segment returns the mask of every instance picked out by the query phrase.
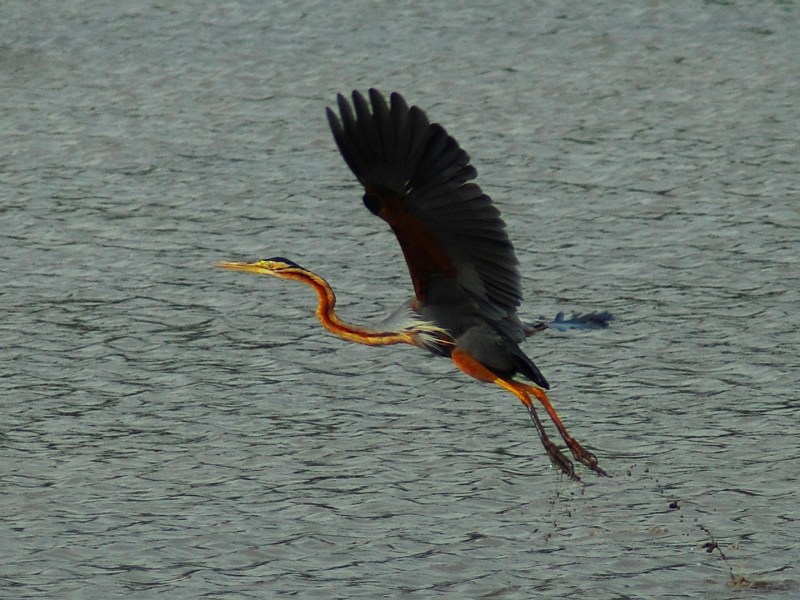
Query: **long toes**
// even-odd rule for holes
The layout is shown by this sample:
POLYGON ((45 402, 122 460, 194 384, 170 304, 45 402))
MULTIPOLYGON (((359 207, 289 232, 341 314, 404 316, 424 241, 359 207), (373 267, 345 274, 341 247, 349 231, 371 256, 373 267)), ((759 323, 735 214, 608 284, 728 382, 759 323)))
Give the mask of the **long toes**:
POLYGON ((599 475, 609 477, 611 477, 597 464, 598 462, 595 456, 591 453, 589 461, 580 460, 581 463, 588 467, 599 475))
POLYGON ((600 475, 605 476, 609 476, 598 464, 598 460, 594 454, 586 450, 579 444, 573 440, 574 443, 569 446, 575 459, 600 475))
POLYGON ((574 465, 554 443, 548 439, 549 440, 543 440, 543 444, 554 466, 560 469, 565 474, 575 481, 580 481, 580 478, 575 471, 574 465))
POLYGON ((607 473, 597 464, 597 460, 592 453, 593 462, 590 464, 583 463, 593 471, 599 475, 601 475, 604 477, 612 477, 607 473))

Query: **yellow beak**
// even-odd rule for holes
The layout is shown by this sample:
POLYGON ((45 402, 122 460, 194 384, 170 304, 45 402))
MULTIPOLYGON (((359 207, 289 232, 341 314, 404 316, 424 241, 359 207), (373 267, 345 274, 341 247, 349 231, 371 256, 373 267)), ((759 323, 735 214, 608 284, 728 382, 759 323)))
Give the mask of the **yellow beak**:
POLYGON ((229 262, 223 261, 215 263, 215 266, 220 268, 237 271, 241 271, 260 274, 264 271, 258 262, 253 263, 237 262, 229 262))

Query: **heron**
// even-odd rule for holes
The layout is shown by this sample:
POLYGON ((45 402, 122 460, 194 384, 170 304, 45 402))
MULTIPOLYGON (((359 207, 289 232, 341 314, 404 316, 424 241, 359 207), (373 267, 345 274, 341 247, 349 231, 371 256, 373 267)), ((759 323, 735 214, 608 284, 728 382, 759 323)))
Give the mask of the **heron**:
POLYGON ((595 456, 571 436, 545 392, 551 387, 540 370, 518 345, 530 336, 547 329, 598 329, 607 327, 612 315, 607 312, 576 314, 567 320, 561 312, 553 320, 522 321, 516 312, 523 299, 517 257, 497 207, 473 180, 478 176, 469 156, 439 123, 432 123, 420 107, 410 106, 398 92, 390 94, 388 103, 381 93, 371 88, 366 96, 354 90, 351 103, 341 94, 337 95, 338 114, 329 107, 325 110, 333 137, 344 160, 364 189, 363 203, 370 212, 387 222, 399 242, 415 292, 381 328, 373 329, 346 322, 335 313, 336 295, 327 280, 287 258, 277 257, 251 262, 218 262, 220 268, 299 281, 311 287, 318 296, 316 315, 324 328, 345 340, 373 346, 411 344, 440 357, 448 357, 461 371, 480 381, 494 384, 515 395, 527 409, 552 464, 572 479, 580 480, 573 463, 548 434, 533 402, 537 400, 543 407, 575 460, 600 475, 606 475, 595 456))

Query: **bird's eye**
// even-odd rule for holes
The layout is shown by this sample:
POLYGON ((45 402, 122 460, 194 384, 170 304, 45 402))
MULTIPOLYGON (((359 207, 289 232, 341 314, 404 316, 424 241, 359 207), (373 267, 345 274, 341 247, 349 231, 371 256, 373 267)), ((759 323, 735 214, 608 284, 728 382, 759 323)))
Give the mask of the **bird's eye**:
POLYGON ((363 202, 367 209, 375 215, 379 215, 381 208, 381 203, 379 198, 369 193, 365 193, 363 197, 363 202))

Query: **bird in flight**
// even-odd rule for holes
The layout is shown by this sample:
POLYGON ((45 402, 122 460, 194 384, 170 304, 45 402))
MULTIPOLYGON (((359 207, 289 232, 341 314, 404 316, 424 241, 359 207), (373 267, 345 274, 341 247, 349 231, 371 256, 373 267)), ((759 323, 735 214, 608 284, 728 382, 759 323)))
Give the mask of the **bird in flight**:
POLYGON ((320 276, 283 257, 247 262, 219 262, 221 268, 301 281, 314 289, 319 299, 316 314, 324 328, 347 340, 369 345, 410 344, 451 360, 460 370, 481 381, 496 384, 516 396, 527 409, 553 465, 575 480, 579 479, 573 463, 549 437, 532 399, 541 403, 575 460, 604 476, 596 457, 569 434, 545 392, 551 387, 537 366, 518 346, 527 337, 550 327, 559 330, 605 328, 612 316, 607 312, 576 315, 566 320, 560 312, 553 321, 522 322, 516 313, 522 298, 517 258, 496 206, 473 180, 478 175, 467 154, 440 124, 432 123, 419 107, 409 107, 401 94, 392 93, 389 104, 379 92, 370 88, 368 98, 354 90, 351 103, 341 94, 337 96, 338 113, 326 108, 328 121, 341 155, 364 188, 363 202, 368 210, 388 223, 399 241, 413 284, 414 296, 396 311, 394 323, 377 330, 346 323, 335 312, 336 297, 330 285, 320 276))

